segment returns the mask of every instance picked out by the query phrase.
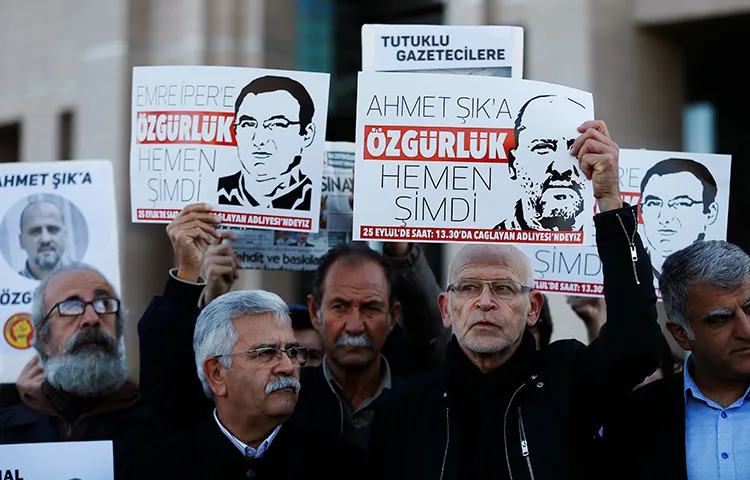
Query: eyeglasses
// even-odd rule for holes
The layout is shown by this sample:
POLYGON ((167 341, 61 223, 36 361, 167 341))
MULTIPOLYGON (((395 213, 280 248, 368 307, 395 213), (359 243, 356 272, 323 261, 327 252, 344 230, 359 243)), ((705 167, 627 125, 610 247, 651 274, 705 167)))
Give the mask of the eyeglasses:
MULTIPOLYGON (((284 130, 293 125, 299 125, 301 121, 293 121, 283 118, 279 118, 277 119, 268 120, 262 123, 262 127, 270 131, 284 130)), ((248 132, 252 129, 256 129, 259 123, 255 120, 242 119, 239 123, 235 124, 235 129, 239 132, 248 132)))
POLYGON ((527 293, 532 291, 534 287, 525 286, 515 281, 506 279, 496 280, 464 279, 460 279, 448 286, 447 290, 452 291, 461 298, 470 299, 480 296, 484 288, 484 284, 488 285, 491 293, 494 297, 503 298, 511 298, 523 293, 527 293))
POLYGON ((291 347, 287 349, 283 349, 278 347, 261 347, 253 349, 214 356, 214 358, 219 358, 236 355, 244 355, 252 360, 257 360, 263 364, 272 364, 274 360, 280 362, 284 353, 288 356, 292 363, 296 363, 303 367, 309 360, 309 349, 301 347, 291 347))
MULTIPOLYGON (((695 200, 688 198, 677 198, 667 202, 668 207, 676 211, 684 211, 698 204, 702 204, 705 202, 695 200)), ((656 198, 651 198, 641 203, 641 207, 642 211, 654 211, 662 208, 664 203, 663 200, 656 198)))
POLYGON ((88 302, 76 299, 66 300, 59 302, 52 307, 46 316, 44 320, 46 320, 57 310, 60 316, 67 317, 73 317, 83 315, 88 305, 91 305, 95 312, 100 315, 118 313, 120 308, 120 302, 117 298, 98 298, 88 302))

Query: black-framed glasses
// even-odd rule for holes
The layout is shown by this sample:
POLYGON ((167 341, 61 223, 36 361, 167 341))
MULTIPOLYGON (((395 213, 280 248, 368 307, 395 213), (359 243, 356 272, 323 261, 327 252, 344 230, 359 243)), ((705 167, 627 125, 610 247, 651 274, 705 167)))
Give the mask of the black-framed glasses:
MULTIPOLYGON (((284 130, 293 125, 300 125, 302 121, 292 121, 285 118, 275 118, 263 122, 262 127, 270 131, 280 130, 284 130)), ((251 120, 244 119, 235 124, 235 129, 239 131, 245 131, 249 129, 254 129, 258 127, 258 123, 255 119, 251 120)))
MULTIPOLYGON (((669 208, 678 211, 683 211, 695 206, 693 205, 703 204, 704 202, 700 200, 694 200, 688 197, 683 197, 670 200, 666 203, 669 208)), ((641 203, 641 209, 646 211, 655 210, 662 208, 664 204, 663 200, 656 198, 649 198, 641 203)))
POLYGON ((292 362, 304 366, 309 360, 309 349, 301 347, 291 347, 284 349, 277 347, 261 347, 243 351, 214 356, 214 358, 219 358, 236 355, 243 355, 252 360, 257 360, 261 363, 266 364, 272 364, 275 359, 277 363, 282 360, 282 355, 286 354, 292 362))
POLYGON ((60 316, 67 317, 73 317, 82 315, 89 304, 91 305, 95 312, 100 315, 109 314, 115 314, 119 312, 120 306, 120 301, 115 298, 108 297, 106 298, 98 298, 88 302, 82 300, 74 299, 66 300, 59 302, 52 307, 44 319, 46 320, 57 310, 60 316))
POLYGON ((533 287, 523 285, 518 282, 509 279, 487 280, 467 278, 465 279, 460 279, 448 286, 447 290, 453 292, 460 297, 470 299, 480 296, 484 288, 484 285, 488 285, 490 292, 494 297, 503 298, 509 298, 514 297, 522 293, 527 293, 533 291, 533 287))

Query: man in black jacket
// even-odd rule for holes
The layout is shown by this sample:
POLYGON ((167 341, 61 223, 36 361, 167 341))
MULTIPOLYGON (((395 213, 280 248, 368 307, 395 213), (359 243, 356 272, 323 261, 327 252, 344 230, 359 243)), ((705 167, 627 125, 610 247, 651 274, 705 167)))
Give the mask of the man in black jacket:
POLYGON ((604 437, 607 454, 608 479, 701 479, 750 479, 750 273, 750 257, 738 247, 723 241, 698 241, 671 255, 663 262, 660 286, 668 319, 667 328, 681 347, 690 352, 682 373, 651 383, 633 392, 624 407, 613 413, 612 418, 604 427, 604 437))
POLYGON ((0 410, 0 444, 109 440, 113 442, 114 467, 117 473, 146 441, 161 431, 155 412, 141 401, 137 385, 129 380, 125 357, 124 318, 119 299, 112 286, 101 273, 91 267, 79 264, 64 267, 54 272, 39 284, 32 300, 32 319, 37 337, 35 345, 43 368, 43 377, 35 375, 16 405, 0 410))
POLYGON ((623 207, 619 189, 617 145, 612 142, 603 121, 584 122, 570 152, 579 158, 581 171, 592 181, 600 212, 595 218, 598 251, 603 263, 605 293, 609 316, 608 328, 588 347, 574 340, 558 341, 537 352, 532 334, 525 329, 536 321, 543 301, 541 293, 532 289, 533 279, 528 259, 512 246, 468 246, 458 253, 451 264, 449 288, 439 297, 445 325, 452 327, 455 338, 449 343, 445 367, 414 381, 399 392, 394 392, 376 414, 369 451, 374 479, 446 479, 483 478, 530 479, 585 479, 596 459, 595 439, 608 409, 658 367, 660 342, 650 262, 637 235, 636 208, 623 207))
POLYGON ((215 300, 202 311, 196 322, 193 345, 195 366, 204 394, 217 405, 213 411, 205 412, 196 425, 144 450, 143 455, 130 463, 124 477, 128 479, 164 479, 168 478, 215 479, 253 478, 258 479, 316 478, 345 479, 362 459, 363 452, 334 435, 326 436, 311 431, 289 419, 295 407, 300 388, 299 369, 308 360, 308 352, 296 342, 286 304, 278 295, 260 290, 230 292, 215 300))
MULTIPOLYGON (((314 305, 326 304, 325 308, 315 308, 312 314, 314 324, 330 332, 328 298, 321 300, 326 287, 322 282, 334 280, 340 285, 351 286, 362 280, 366 289, 377 284, 378 305, 368 297, 364 303, 344 292, 337 298, 350 307, 347 313, 353 320, 351 326, 356 329, 353 313, 361 314, 361 318, 371 318, 362 323, 371 326, 374 313, 379 334, 391 331, 387 337, 370 338, 377 347, 365 346, 335 347, 337 335, 328 336, 326 350, 346 351, 347 356, 371 355, 368 365, 377 367, 356 381, 333 374, 343 391, 360 388, 365 397, 354 401, 359 409, 352 407, 349 415, 331 383, 326 378, 322 367, 303 368, 302 379, 303 388, 294 417, 321 430, 339 434, 349 432, 345 436, 365 446, 369 432, 369 424, 376 397, 399 383, 398 376, 417 370, 425 371, 438 363, 444 354, 444 344, 450 332, 442 325, 436 300, 439 288, 420 247, 405 244, 386 247, 387 255, 382 256, 364 246, 345 246, 339 250, 354 251, 333 264, 326 262, 326 273, 317 275, 316 292, 309 300, 314 305), (328 272, 353 265, 351 277, 330 276, 328 272), (397 290, 403 306, 403 321, 398 323, 399 309, 390 296, 397 290), (388 365, 390 380, 380 374, 380 365, 388 365), (370 392, 371 380, 376 388, 370 392), (354 258, 364 252, 365 258, 354 258), (383 308, 388 312, 375 312, 383 308)), ((178 268, 171 271, 163 295, 153 299, 139 323, 141 358, 141 389, 145 398, 164 414, 176 419, 189 419, 210 407, 190 366, 193 353, 191 347, 195 321, 201 310, 199 303, 208 304, 229 290, 237 277, 237 262, 228 243, 209 245, 211 238, 232 236, 215 228, 217 221, 207 205, 197 204, 186 207, 167 229, 178 261, 178 268), (205 282, 199 272, 205 256, 205 282)))

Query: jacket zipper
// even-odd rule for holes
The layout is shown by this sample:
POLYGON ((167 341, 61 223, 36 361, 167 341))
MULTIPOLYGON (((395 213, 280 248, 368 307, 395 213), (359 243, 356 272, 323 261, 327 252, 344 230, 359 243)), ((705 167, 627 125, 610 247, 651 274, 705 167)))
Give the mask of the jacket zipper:
POLYGON ((521 439, 521 445, 522 455, 525 457, 531 480, 535 479, 530 459, 530 455, 523 422, 521 408, 519 405, 518 409, 519 425, 519 436, 521 439))
MULTIPOLYGON (((444 453, 444 457, 442 463, 441 469, 440 480, 443 480, 445 466, 449 447, 450 437, 449 411, 449 407, 446 405, 446 433, 447 431, 444 453)), ((443 397, 445 398, 447 397, 447 393, 444 392, 443 397)))
POLYGON ((639 277, 637 273, 636 264, 638 257, 635 242, 635 236, 637 232, 637 220, 636 223, 636 227, 633 233, 630 237, 627 231, 621 218, 619 213, 616 215, 628 240, 630 249, 631 261, 636 284, 640 285, 639 277))
MULTIPOLYGON (((509 411, 514 399, 519 392, 525 385, 525 383, 518 387, 511 397, 505 412, 504 416, 503 429, 504 445, 505 451, 506 463, 508 470, 510 480, 513 480, 512 470, 510 464, 508 448, 507 435, 507 418, 509 411)), ((524 451, 528 452, 528 445, 523 437, 521 443, 522 452, 524 451)), ((532 477, 533 479, 533 472, 532 477)))

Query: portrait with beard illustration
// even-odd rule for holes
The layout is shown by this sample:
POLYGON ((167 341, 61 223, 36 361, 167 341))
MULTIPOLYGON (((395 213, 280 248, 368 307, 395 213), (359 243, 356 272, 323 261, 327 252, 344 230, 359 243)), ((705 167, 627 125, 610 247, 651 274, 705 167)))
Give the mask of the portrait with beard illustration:
POLYGON ((20 200, 7 211, 0 225, 0 251, 8 265, 21 276, 33 280, 42 280, 52 272, 59 268, 82 260, 88 247, 89 235, 87 223, 83 214, 77 206, 62 196, 51 194, 34 194, 20 200))
POLYGON ((578 136, 577 127, 589 118, 590 114, 583 105, 569 98, 553 95, 540 95, 528 100, 519 111, 514 125, 515 147, 508 151, 508 165, 510 178, 519 190, 519 197, 515 204, 513 217, 500 222, 494 229, 507 230, 582 231, 584 221, 583 214, 586 183, 577 161, 570 153, 570 149, 578 136), (567 122, 545 123, 544 119, 565 118, 567 122))

